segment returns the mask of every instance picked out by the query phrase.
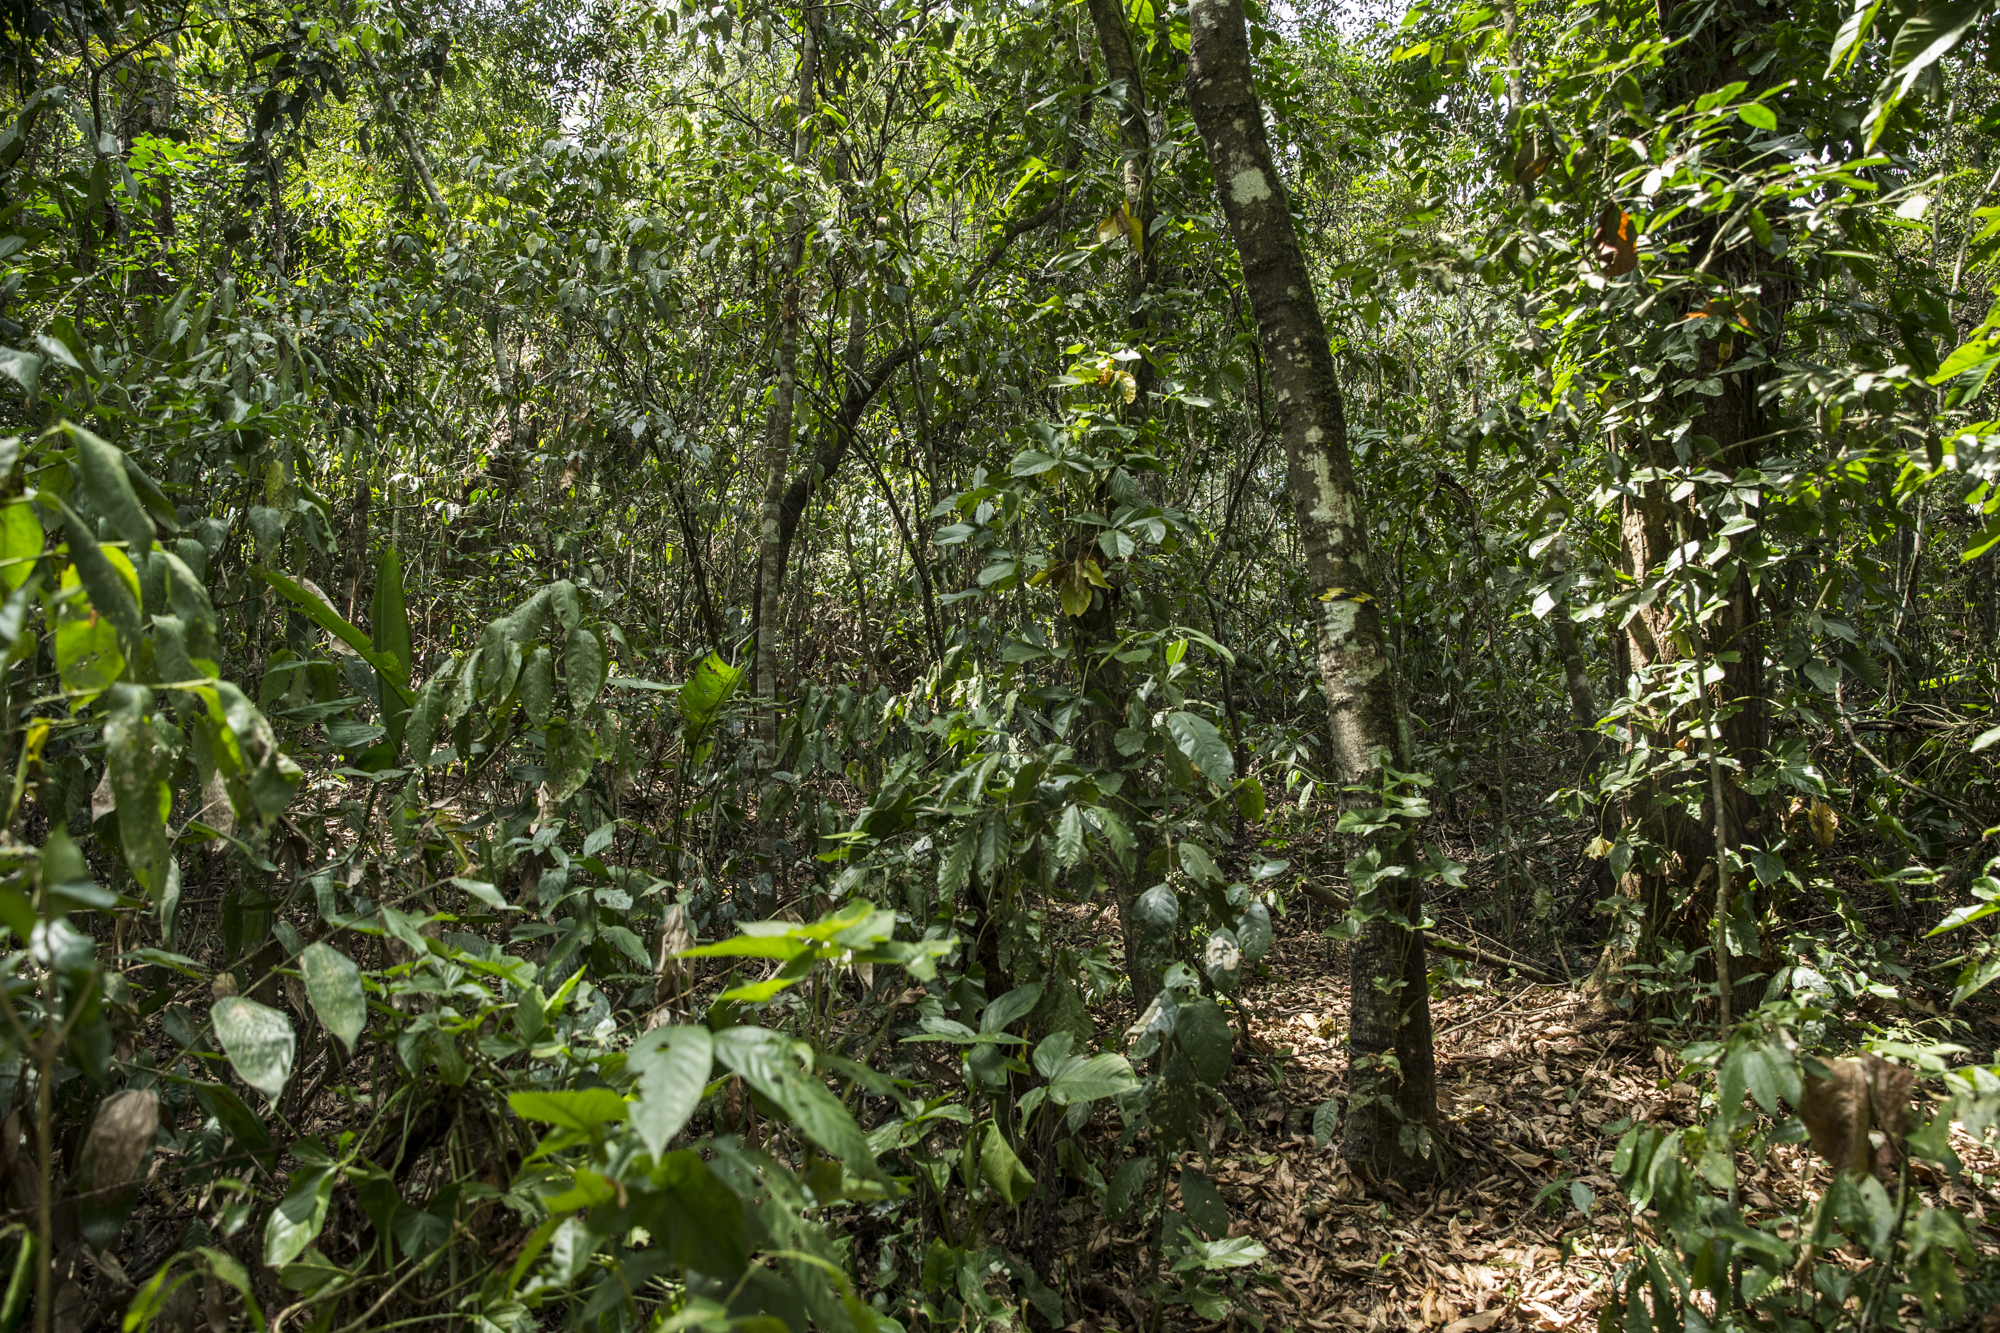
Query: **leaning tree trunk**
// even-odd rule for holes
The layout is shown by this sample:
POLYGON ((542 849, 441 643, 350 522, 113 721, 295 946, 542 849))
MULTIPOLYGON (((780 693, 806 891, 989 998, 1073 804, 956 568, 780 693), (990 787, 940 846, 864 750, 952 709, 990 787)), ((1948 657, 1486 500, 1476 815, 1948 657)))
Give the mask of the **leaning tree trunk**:
MULTIPOLYGON (((1333 767, 1344 782, 1369 782, 1376 772, 1378 751, 1402 765, 1393 689, 1363 517, 1351 472, 1343 405, 1328 339, 1253 87, 1243 0, 1192 0, 1189 96, 1243 270, 1274 395, 1317 618, 1318 666, 1329 708, 1333 767)), ((1404 1131, 1435 1126, 1435 1067, 1423 945, 1409 925, 1422 919, 1419 881, 1401 876, 1386 880, 1380 903, 1386 915, 1369 922, 1354 949, 1351 979, 1350 1102, 1341 1151, 1381 1176, 1421 1180, 1437 1169, 1427 1136, 1404 1131)))
MULTIPOLYGON (((783 504, 793 449, 801 295, 800 270, 804 260, 807 214, 796 183, 789 208, 789 232, 782 258, 775 382, 766 422, 764 495, 760 509, 760 542, 756 584, 754 691, 762 701, 755 730, 764 747, 758 763, 766 769, 776 761, 777 640, 780 632, 785 555, 781 533, 783 504)), ((803 168, 810 149, 818 57, 818 12, 808 9, 800 56, 792 162, 795 182, 804 180, 803 168)))

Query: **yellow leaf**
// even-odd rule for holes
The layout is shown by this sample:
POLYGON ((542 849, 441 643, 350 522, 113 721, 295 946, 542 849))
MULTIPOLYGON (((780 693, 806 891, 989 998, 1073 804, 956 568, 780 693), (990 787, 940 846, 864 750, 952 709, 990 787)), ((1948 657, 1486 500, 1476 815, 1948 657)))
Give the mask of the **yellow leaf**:
POLYGON ((1833 809, 1820 799, 1814 797, 1808 809, 1813 839, 1822 848, 1830 847, 1836 839, 1839 823, 1837 815, 1833 809))
POLYGON ((1584 849, 1584 855, 1594 859, 1600 859, 1609 855, 1614 845, 1611 841, 1600 835, 1592 840, 1584 849))
POLYGON ((1092 594, 1090 587, 1087 583, 1080 586, 1071 582, 1065 582, 1059 586, 1059 595, 1062 607, 1065 613, 1073 618, 1082 616, 1090 607, 1092 594))
POLYGON ((1077 566, 1080 579, 1087 580, 1090 585, 1109 590, 1110 586, 1101 568, 1093 558, 1085 557, 1078 562, 1077 566))

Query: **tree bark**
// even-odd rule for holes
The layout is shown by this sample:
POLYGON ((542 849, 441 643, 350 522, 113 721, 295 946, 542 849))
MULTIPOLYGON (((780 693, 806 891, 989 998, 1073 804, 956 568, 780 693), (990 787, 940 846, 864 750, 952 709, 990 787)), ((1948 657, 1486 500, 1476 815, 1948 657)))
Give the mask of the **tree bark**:
MULTIPOLYGON (((777 640, 780 626, 785 550, 780 538, 783 501, 793 451, 801 293, 800 272, 804 262, 807 216, 797 185, 789 202, 789 232, 782 260, 775 384, 766 423, 764 495, 760 511, 760 545, 756 587, 754 692, 765 702, 758 711, 756 732, 763 745, 760 767, 775 763, 777 672, 777 640)), ((791 160, 796 180, 802 177, 812 140, 820 16, 817 10, 808 8, 799 62, 791 160)))
MULTIPOLYGON (((1344 782, 1367 783, 1377 774, 1378 753, 1403 764, 1393 688, 1363 516, 1351 471, 1343 404, 1328 339, 1256 97, 1242 0, 1192 0, 1189 98, 1242 267, 1289 462, 1291 495, 1316 605, 1318 666, 1329 708, 1332 768, 1344 782)), ((1369 922, 1354 946, 1351 977, 1350 1104, 1344 1124, 1342 1154, 1381 1175, 1414 1182, 1435 1175, 1438 1164, 1427 1133, 1435 1128, 1435 1066, 1423 945, 1412 925, 1422 920, 1420 881, 1399 875, 1382 882, 1382 915, 1369 922)))

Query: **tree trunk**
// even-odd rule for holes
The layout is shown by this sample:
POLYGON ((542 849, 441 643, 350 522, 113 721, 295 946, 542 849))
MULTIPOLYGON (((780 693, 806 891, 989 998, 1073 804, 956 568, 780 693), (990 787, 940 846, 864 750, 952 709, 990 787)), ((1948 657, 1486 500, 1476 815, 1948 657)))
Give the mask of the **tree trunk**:
MULTIPOLYGON (((1344 782, 1367 782, 1376 774, 1379 752, 1402 764, 1394 695, 1360 500, 1352 477, 1342 400, 1323 322, 1253 88, 1243 0, 1192 0, 1189 101, 1201 132, 1255 315, 1289 465, 1291 494, 1317 610, 1318 665, 1329 708, 1332 768, 1344 782)), ((1354 948, 1351 982, 1350 1101, 1341 1151, 1378 1174, 1412 1182, 1434 1175, 1438 1167, 1425 1133, 1435 1126, 1435 1069, 1423 946, 1410 925, 1423 917, 1419 881, 1399 876, 1383 881, 1383 916, 1369 922, 1354 948)))
MULTIPOLYGON (((1660 424, 1639 417, 1626 456, 1633 467, 1677 468, 1705 455, 1710 466, 1734 475, 1758 468, 1766 428, 1760 398, 1768 372, 1767 330, 1781 327, 1790 285, 1783 261, 1761 258, 1747 246, 1717 252, 1719 218, 1689 227, 1688 252, 1713 256, 1711 273, 1697 271, 1676 302, 1676 320, 1695 319, 1711 294, 1757 293, 1746 326, 1713 319, 1687 378, 1714 381, 1720 392, 1701 397, 1684 444, 1669 445, 1660 424)), ((1766 836, 1764 802, 1731 777, 1698 818, 1690 818, 1683 802, 1645 782, 1632 789, 1625 803, 1625 829, 1658 849, 1657 855, 1635 860, 1621 889, 1637 902, 1634 932, 1615 932, 1592 980, 1608 998, 1623 989, 1616 976, 1624 961, 1654 962, 1662 937, 1691 949, 1720 937, 1708 925, 1727 910, 1716 902, 1722 848, 1766 836)), ((1722 751, 1750 767, 1765 752, 1768 739, 1761 614, 1749 564, 1721 563, 1723 608, 1701 630, 1698 656, 1721 667, 1721 682, 1711 690, 1704 717, 1725 706, 1732 710, 1718 725, 1722 751)), ((1714 542, 1716 535, 1699 506, 1670 500, 1665 482, 1654 481, 1626 501, 1621 523, 1621 565, 1639 585, 1658 580, 1660 567, 1683 542, 1714 542)), ((1741 6, 1725 4, 1685 34, 1687 58, 1669 68, 1663 95, 1680 102, 1750 76, 1740 61, 1748 32, 1769 21, 1741 6)), ((1635 673, 1670 664, 1686 655, 1668 632, 1682 608, 1680 596, 1661 596, 1627 622, 1625 646, 1635 673)), ((1657 731, 1649 738, 1656 747, 1673 745, 1680 736, 1657 731)), ((1715 976, 1714 960, 1703 960, 1701 975, 1715 976)))
MULTIPOLYGON (((793 451, 801 293, 800 270, 803 264, 808 215, 797 188, 789 202, 789 233, 782 259, 775 385, 766 423, 764 492, 760 512, 760 543, 756 583, 754 692, 763 701, 756 720, 756 735, 763 744, 759 765, 767 768, 776 760, 777 641, 780 629, 785 550, 780 538, 783 501, 793 451)), ((802 176, 812 139, 820 18, 817 10, 808 8, 799 63, 791 164, 802 176)))

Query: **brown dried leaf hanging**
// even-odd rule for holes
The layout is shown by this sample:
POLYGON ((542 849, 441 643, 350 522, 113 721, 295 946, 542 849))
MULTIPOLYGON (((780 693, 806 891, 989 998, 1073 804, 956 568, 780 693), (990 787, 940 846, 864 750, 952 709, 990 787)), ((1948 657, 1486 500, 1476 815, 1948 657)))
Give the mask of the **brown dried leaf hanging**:
POLYGON ((1616 277, 1633 271, 1637 266, 1638 259, 1636 246, 1637 222, 1614 203, 1605 205, 1592 240, 1593 252, 1605 276, 1616 277))

